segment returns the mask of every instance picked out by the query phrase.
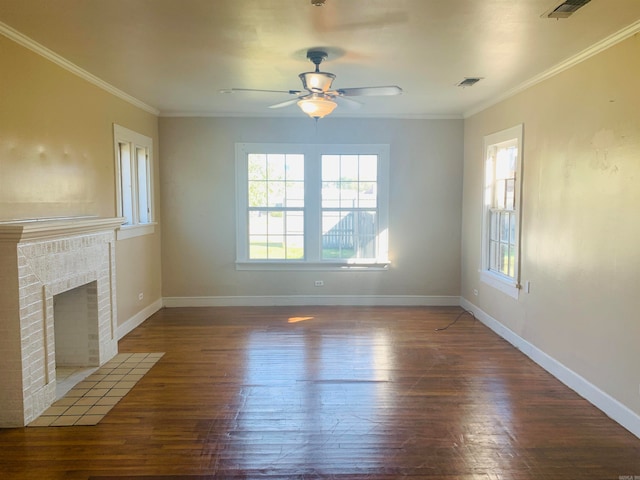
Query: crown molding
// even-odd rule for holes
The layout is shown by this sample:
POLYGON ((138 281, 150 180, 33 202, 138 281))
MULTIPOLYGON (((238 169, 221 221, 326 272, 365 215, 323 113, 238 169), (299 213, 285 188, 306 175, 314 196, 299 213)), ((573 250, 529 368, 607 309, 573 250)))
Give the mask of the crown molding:
POLYGON ((11 40, 43 57, 70 72, 113 95, 141 109, 157 116, 161 112, 156 108, 151 106, 115 87, 76 65, 49 49, 4 23, 0 22, 0 33, 11 40))
POLYGON ((640 19, 630 25, 607 37, 588 48, 534 77, 517 86, 501 95, 479 105, 465 112, 463 116, 466 119, 517 94, 574 66, 602 52, 640 32, 640 19))

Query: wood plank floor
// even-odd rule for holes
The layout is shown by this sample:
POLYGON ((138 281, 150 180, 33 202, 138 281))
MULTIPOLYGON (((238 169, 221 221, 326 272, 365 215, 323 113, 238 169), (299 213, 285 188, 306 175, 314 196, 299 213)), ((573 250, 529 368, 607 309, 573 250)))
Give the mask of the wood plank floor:
POLYGON ((159 362, 97 426, 0 429, 0 477, 10 479, 210 479, 214 478, 333 479, 370 479, 419 478, 430 479, 597 480, 640 476, 640 440, 590 405, 467 314, 444 331, 434 331, 459 317, 460 308, 270 307, 266 308, 163 309, 120 342, 120 352, 166 352, 159 362))

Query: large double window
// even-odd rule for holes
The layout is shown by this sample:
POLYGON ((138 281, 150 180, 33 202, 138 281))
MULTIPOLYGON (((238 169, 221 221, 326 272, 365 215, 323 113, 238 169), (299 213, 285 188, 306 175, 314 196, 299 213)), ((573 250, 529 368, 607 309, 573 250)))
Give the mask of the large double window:
POLYGON ((522 144, 522 125, 514 127, 485 137, 485 175, 483 241, 483 261, 482 280, 517 298, 519 286, 520 220, 522 144))
POLYGON ((388 263, 387 251, 388 193, 388 145, 308 145, 276 144, 237 144, 236 149, 238 221, 237 236, 238 265, 251 268, 267 266, 341 268, 385 267, 388 263))

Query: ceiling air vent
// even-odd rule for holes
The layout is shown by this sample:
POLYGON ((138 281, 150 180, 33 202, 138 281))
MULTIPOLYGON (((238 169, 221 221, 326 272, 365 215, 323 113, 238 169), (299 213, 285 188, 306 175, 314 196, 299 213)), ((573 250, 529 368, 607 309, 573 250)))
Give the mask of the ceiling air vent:
POLYGON ((589 0, 565 0, 564 2, 548 11, 543 14, 542 17, 553 18, 559 19, 560 18, 567 18, 577 11, 579 9, 591 1, 589 0))
POLYGON ((466 77, 456 85, 459 87, 470 87, 474 85, 482 79, 481 77, 466 77))

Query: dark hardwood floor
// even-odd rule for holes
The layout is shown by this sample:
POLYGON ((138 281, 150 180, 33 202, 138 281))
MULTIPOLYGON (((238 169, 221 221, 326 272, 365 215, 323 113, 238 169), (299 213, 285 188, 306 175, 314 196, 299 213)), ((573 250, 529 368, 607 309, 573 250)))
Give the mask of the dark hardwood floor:
POLYGON ((283 479, 391 479, 395 478, 553 480, 619 479, 640 474, 640 440, 600 412, 466 313, 447 330, 435 331, 458 318, 460 308, 279 307, 275 308, 210 308, 161 310, 120 342, 120 352, 167 352, 157 364, 97 426, 0 429, 0 477, 4 479, 219 479, 260 478, 283 479))

